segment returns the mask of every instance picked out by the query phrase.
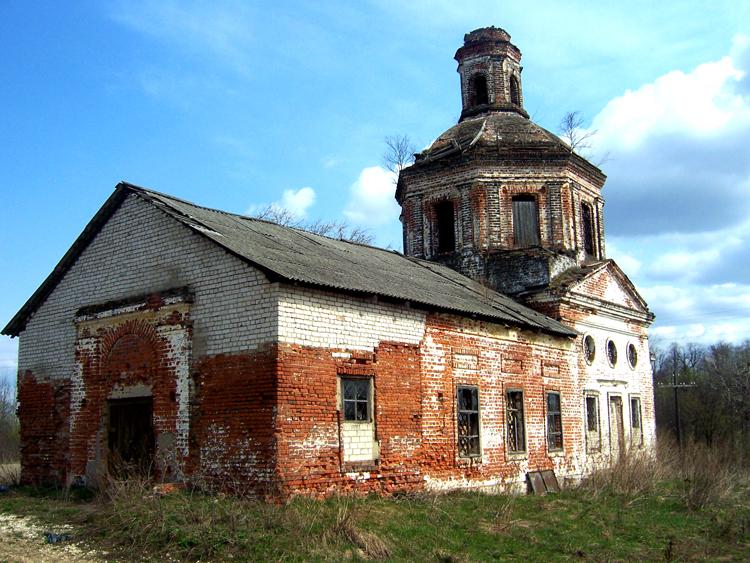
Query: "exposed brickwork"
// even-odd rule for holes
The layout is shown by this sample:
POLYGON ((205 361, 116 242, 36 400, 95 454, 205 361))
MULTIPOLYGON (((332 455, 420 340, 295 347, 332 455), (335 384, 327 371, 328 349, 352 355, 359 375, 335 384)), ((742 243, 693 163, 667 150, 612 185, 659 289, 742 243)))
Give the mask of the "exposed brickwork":
POLYGON ((275 375, 277 361, 275 347, 257 352, 235 355, 221 355, 205 358, 198 362, 194 370, 195 392, 191 415, 191 446, 192 456, 189 466, 190 480, 197 485, 239 494, 254 493, 264 496, 276 496, 275 474, 276 454, 275 440, 277 393, 275 375))
POLYGON ((420 466, 421 419, 420 400, 420 365, 417 346, 383 342, 369 355, 330 349, 312 349, 286 345, 280 349, 278 436, 278 452, 279 474, 287 494, 307 494, 320 495, 355 490, 360 492, 377 491, 388 492, 421 488, 423 484, 420 466), (374 387, 374 421, 380 456, 376 463, 347 463, 344 459, 341 436, 343 422, 338 393, 338 379, 340 375, 373 377, 374 387))
POLYGON ((67 464, 68 448, 68 438, 67 425, 70 388, 66 382, 56 381, 39 381, 30 370, 19 375, 18 390, 19 409, 18 414, 21 421, 21 460, 22 466, 21 483, 48 485, 64 482, 67 464))
MULTIPOLYGON (((95 480, 106 463, 105 448, 106 400, 126 388, 137 388, 143 394, 153 393, 158 461, 164 478, 180 478, 188 454, 189 406, 189 374, 191 359, 228 352, 237 353, 251 352, 275 340, 277 328, 275 288, 263 274, 197 236, 133 194, 127 198, 32 317, 19 338, 19 373, 32 372, 37 383, 70 390, 70 394, 60 395, 55 407, 60 425, 71 433, 71 451, 66 440, 59 441, 61 461, 56 467, 55 476, 72 481, 80 478, 95 480), (185 307, 179 305, 177 317, 171 317, 174 307, 154 312, 167 303, 146 303, 132 298, 188 286, 194 297, 187 319, 185 307), (155 360, 133 357, 130 365, 148 365, 145 375, 121 367, 128 362, 125 342, 135 343, 135 337, 147 352, 133 351, 133 356, 154 354, 155 360), (113 357, 115 364, 108 368, 103 363, 109 351, 103 349, 116 343, 116 333, 126 338, 113 357), (84 316, 74 323, 78 311, 89 306, 99 311, 104 303, 111 303, 110 312, 84 316), (123 323, 141 318, 141 331, 125 335, 123 323)), ((24 462, 24 480, 33 481, 46 477, 34 469, 36 461, 24 462)), ((33 442, 34 415, 27 420, 21 417, 22 428, 33 442)), ((24 441, 24 446, 31 456, 36 445, 24 441)))
POLYGON ((187 361, 190 355, 190 322, 187 304, 167 304, 165 310, 152 301, 148 312, 132 312, 111 315, 109 311, 79 321, 76 351, 77 371, 72 380, 73 393, 71 398, 69 479, 95 483, 107 470, 108 400, 151 396, 153 404, 153 422, 156 447, 154 470, 158 478, 165 480, 181 479, 187 450, 188 382, 187 361))
POLYGON ((465 35, 465 44, 456 52, 455 59, 459 62, 458 70, 461 80, 462 108, 462 118, 480 113, 484 108, 476 106, 477 93, 475 90, 474 79, 478 74, 486 80, 488 98, 486 106, 492 108, 516 109, 522 111, 523 104, 521 86, 521 68, 520 64, 521 54, 517 47, 510 42, 510 36, 504 30, 495 28, 484 28, 465 35), (515 80, 517 85, 516 93, 519 99, 511 103, 511 80, 515 80))
POLYGON ((604 255, 602 172, 562 146, 556 138, 525 120, 520 89, 520 53, 504 31, 495 28, 473 31, 457 54, 464 104, 461 126, 472 133, 468 139, 442 138, 433 152, 401 172, 397 189, 406 255, 440 261, 490 286, 527 300, 528 304, 580 331, 580 338, 555 337, 369 297, 275 281, 178 222, 134 192, 126 198, 26 323, 20 341, 19 378, 23 482, 95 483, 108 468, 108 427, 113 401, 137 398, 152 406, 156 477, 239 494, 252 493, 268 498, 492 486, 523 489, 526 471, 554 469, 559 479, 576 479, 617 451, 610 416, 621 408, 624 424, 622 440, 634 443, 629 400, 641 400, 644 448, 653 444, 654 426, 647 329, 652 317, 626 277, 604 255), (538 213, 539 247, 521 249, 514 236, 513 197, 533 196, 538 213), (458 386, 478 398, 479 446, 460 453, 458 400, 458 386), (367 417, 345 420, 341 378, 356 378, 369 384, 367 417), (448 201, 454 206, 455 251, 438 253, 436 205, 448 201), (523 393, 524 448, 510 451, 508 392, 523 393), (551 392, 561 395, 562 450, 549 449, 546 397, 551 392), (598 399, 600 420, 596 448, 586 431, 585 396, 598 399), (592 256, 585 256, 582 205, 590 206, 595 246, 592 256), (597 350, 589 363, 581 350, 585 335, 592 337, 597 350), (472 106, 482 89, 477 73, 487 78, 488 103, 472 106), (566 272, 588 272, 568 287, 558 283, 566 272), (618 362, 611 366, 605 351, 609 341, 618 349, 618 362), (511 120, 469 119, 508 110, 511 120), (629 366, 626 349, 633 345, 639 361, 629 366), (511 103, 511 82, 518 82, 518 103, 511 103))
POLYGON ((489 485, 518 483, 524 479, 527 470, 556 468, 560 477, 577 476, 580 472, 582 449, 579 403, 580 391, 576 386, 577 370, 571 370, 571 350, 567 340, 542 338, 478 322, 447 316, 435 316, 430 319, 428 334, 422 356, 424 385, 423 389, 424 447, 430 458, 425 472, 429 474, 431 487, 439 488, 459 484, 489 485), (456 430, 456 388, 458 384, 475 385, 479 388, 482 436, 482 454, 480 458, 462 458, 458 456, 456 430), (523 390, 526 421, 527 447, 525 454, 512 454, 507 448, 505 393, 510 389, 523 390), (551 454, 547 451, 544 400, 544 390, 560 391, 563 402, 563 452, 551 454), (477 359, 469 365, 451 360, 457 349, 459 354, 469 351, 477 359))
POLYGON ((19 370, 29 369, 40 377, 70 379, 75 371, 74 345, 77 335, 72 320, 81 307, 182 287, 190 287, 196 297, 193 309, 195 350, 200 355, 255 349, 275 339, 276 319, 273 285, 259 272, 189 230, 132 194, 101 230, 45 302, 29 320, 19 342, 19 370))
POLYGON ((641 402, 643 426, 642 430, 643 440, 642 447, 652 447, 655 439, 655 427, 652 372, 650 362, 647 330, 650 323, 648 313, 637 301, 636 296, 623 280, 619 271, 610 265, 584 278, 564 295, 553 297, 538 294, 530 304, 536 309, 573 327, 582 334, 576 340, 578 370, 581 375, 580 384, 583 393, 597 397, 599 406, 599 447, 587 452, 587 467, 604 462, 618 449, 613 441, 609 402, 612 397, 621 397, 624 427, 624 440, 626 445, 639 441, 632 435, 630 398, 637 397, 641 402), (595 347, 594 360, 589 363, 583 354, 583 338, 592 336, 595 347), (617 351, 617 363, 611 366, 607 356, 606 347, 609 341, 613 342, 617 351), (631 366, 627 357, 627 346, 633 344, 638 357, 635 366, 631 366))

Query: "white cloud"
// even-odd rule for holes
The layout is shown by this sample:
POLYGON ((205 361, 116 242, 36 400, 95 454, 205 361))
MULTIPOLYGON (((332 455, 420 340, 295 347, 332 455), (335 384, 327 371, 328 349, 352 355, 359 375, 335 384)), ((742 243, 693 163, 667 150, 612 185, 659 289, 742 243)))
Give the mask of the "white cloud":
POLYGON ((723 340, 736 342, 746 339, 750 333, 750 285, 736 284, 716 284, 708 286, 686 285, 679 286, 667 285, 641 286, 640 290, 657 315, 657 323, 650 332, 652 336, 668 341, 693 341, 707 343, 723 340))
POLYGON ((730 54, 717 61, 702 64, 688 72, 672 71, 647 84, 611 100, 593 120, 592 130, 598 130, 594 140, 598 154, 611 156, 605 168, 609 178, 605 191, 607 198, 607 222, 609 233, 622 235, 713 231, 737 225, 744 221, 750 211, 750 126, 750 89, 747 84, 750 67, 750 40, 744 36, 737 36, 730 54))
POLYGON ((702 64, 689 73, 673 71, 634 91, 629 91, 612 101, 594 118, 593 127, 598 130, 601 143, 611 148, 635 150, 651 136, 677 133, 705 137, 721 132, 739 118, 745 122, 750 116, 750 108, 739 93, 733 92, 733 87, 745 74, 735 67, 731 58, 727 56, 716 62, 702 64))
POLYGON ((298 216, 303 217, 307 216, 307 210, 314 204, 316 197, 314 189, 310 187, 304 187, 297 190, 288 189, 283 192, 281 201, 278 204, 278 206, 288 210, 298 216))
POLYGON ((624 251, 614 244, 608 242, 607 247, 607 252, 609 257, 614 259, 618 264, 628 275, 632 276, 636 275, 640 272, 642 263, 631 254, 624 251))
POLYGON ((399 217, 400 209, 394 197, 396 175, 379 166, 374 166, 363 169, 355 182, 350 188, 350 197, 343 214, 350 220, 358 224, 369 226, 377 226, 386 224, 399 217))
POLYGON ((608 251, 634 280, 657 317, 650 335, 664 341, 712 343, 721 340, 740 341, 750 334, 750 220, 750 38, 738 36, 728 56, 697 66, 688 72, 675 70, 610 101, 594 120, 591 128, 599 131, 593 139, 600 154, 611 154, 605 168, 609 178, 605 187, 608 251))
POLYGON ((316 191, 310 186, 297 189, 298 190, 288 189, 283 191, 281 199, 269 204, 253 204, 246 209, 246 214, 253 215, 259 211, 269 206, 279 210, 285 210, 290 212, 296 217, 300 219, 306 218, 308 209, 315 203, 316 197, 316 191))

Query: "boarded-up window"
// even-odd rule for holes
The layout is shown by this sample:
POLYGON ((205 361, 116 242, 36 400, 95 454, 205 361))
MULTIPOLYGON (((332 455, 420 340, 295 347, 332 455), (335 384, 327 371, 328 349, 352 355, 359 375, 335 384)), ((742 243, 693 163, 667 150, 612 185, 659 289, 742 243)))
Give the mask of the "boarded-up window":
POLYGON ((452 201, 442 201, 435 206, 437 249, 437 253, 451 252, 455 250, 455 228, 454 205, 452 201))
POLYGON ((592 208, 589 204, 583 203, 582 206, 582 219, 581 223, 583 232, 583 243, 585 252, 587 256, 595 256, 595 250, 594 239, 595 241, 594 230, 593 215, 592 208))
POLYGON ((470 386, 459 386, 457 390, 457 418, 459 455, 463 457, 478 456, 481 452, 480 447, 479 414, 478 387, 470 386))
POLYGON ((591 452, 600 451, 601 445, 600 423, 599 404, 598 397, 594 395, 585 396, 586 434, 586 441, 587 451, 591 452))
POLYGON ((506 395, 507 430, 508 440, 508 451, 512 453, 523 452, 526 450, 524 418, 523 391, 508 391, 506 395))
POLYGON ((510 99, 511 103, 516 105, 520 105, 520 89, 518 79, 514 76, 510 76, 510 99))
POLYGON ((472 77, 473 103, 472 105, 479 105, 488 104, 488 91, 486 79, 484 75, 479 74, 472 77))
POLYGON ((539 244, 538 213, 536 199, 531 195, 519 195, 512 198, 512 208, 514 237, 514 241, 517 246, 533 246, 539 244))
POLYGON ((551 451, 558 451, 563 449, 563 437, 562 428, 561 407, 560 394, 557 392, 548 392, 546 396, 547 416, 547 429, 548 449, 551 451))

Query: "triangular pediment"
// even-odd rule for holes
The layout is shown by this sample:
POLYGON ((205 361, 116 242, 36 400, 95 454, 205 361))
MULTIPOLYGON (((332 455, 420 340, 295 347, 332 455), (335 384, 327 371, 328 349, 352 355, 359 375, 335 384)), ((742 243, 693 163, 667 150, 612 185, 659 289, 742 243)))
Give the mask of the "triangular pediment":
POLYGON ((614 261, 610 259, 589 267, 581 269, 578 276, 572 278, 566 286, 564 293, 569 296, 577 296, 585 299, 613 305, 618 307, 635 311, 652 316, 645 301, 627 276, 614 261))

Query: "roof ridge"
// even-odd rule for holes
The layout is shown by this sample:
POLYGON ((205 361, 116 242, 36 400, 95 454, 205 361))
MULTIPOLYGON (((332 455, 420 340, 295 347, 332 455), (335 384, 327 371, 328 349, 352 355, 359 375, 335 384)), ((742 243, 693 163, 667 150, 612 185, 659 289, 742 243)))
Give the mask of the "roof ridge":
POLYGON ((207 211, 251 221, 258 222, 282 228, 298 231, 306 235, 311 235, 326 239, 355 245, 387 252, 401 253, 394 249, 389 249, 365 243, 319 234, 301 227, 289 225, 285 225, 266 219, 223 210, 206 206, 156 190, 136 185, 126 181, 120 181, 118 187, 123 186, 137 193, 140 192, 148 194, 153 194, 207 211))

